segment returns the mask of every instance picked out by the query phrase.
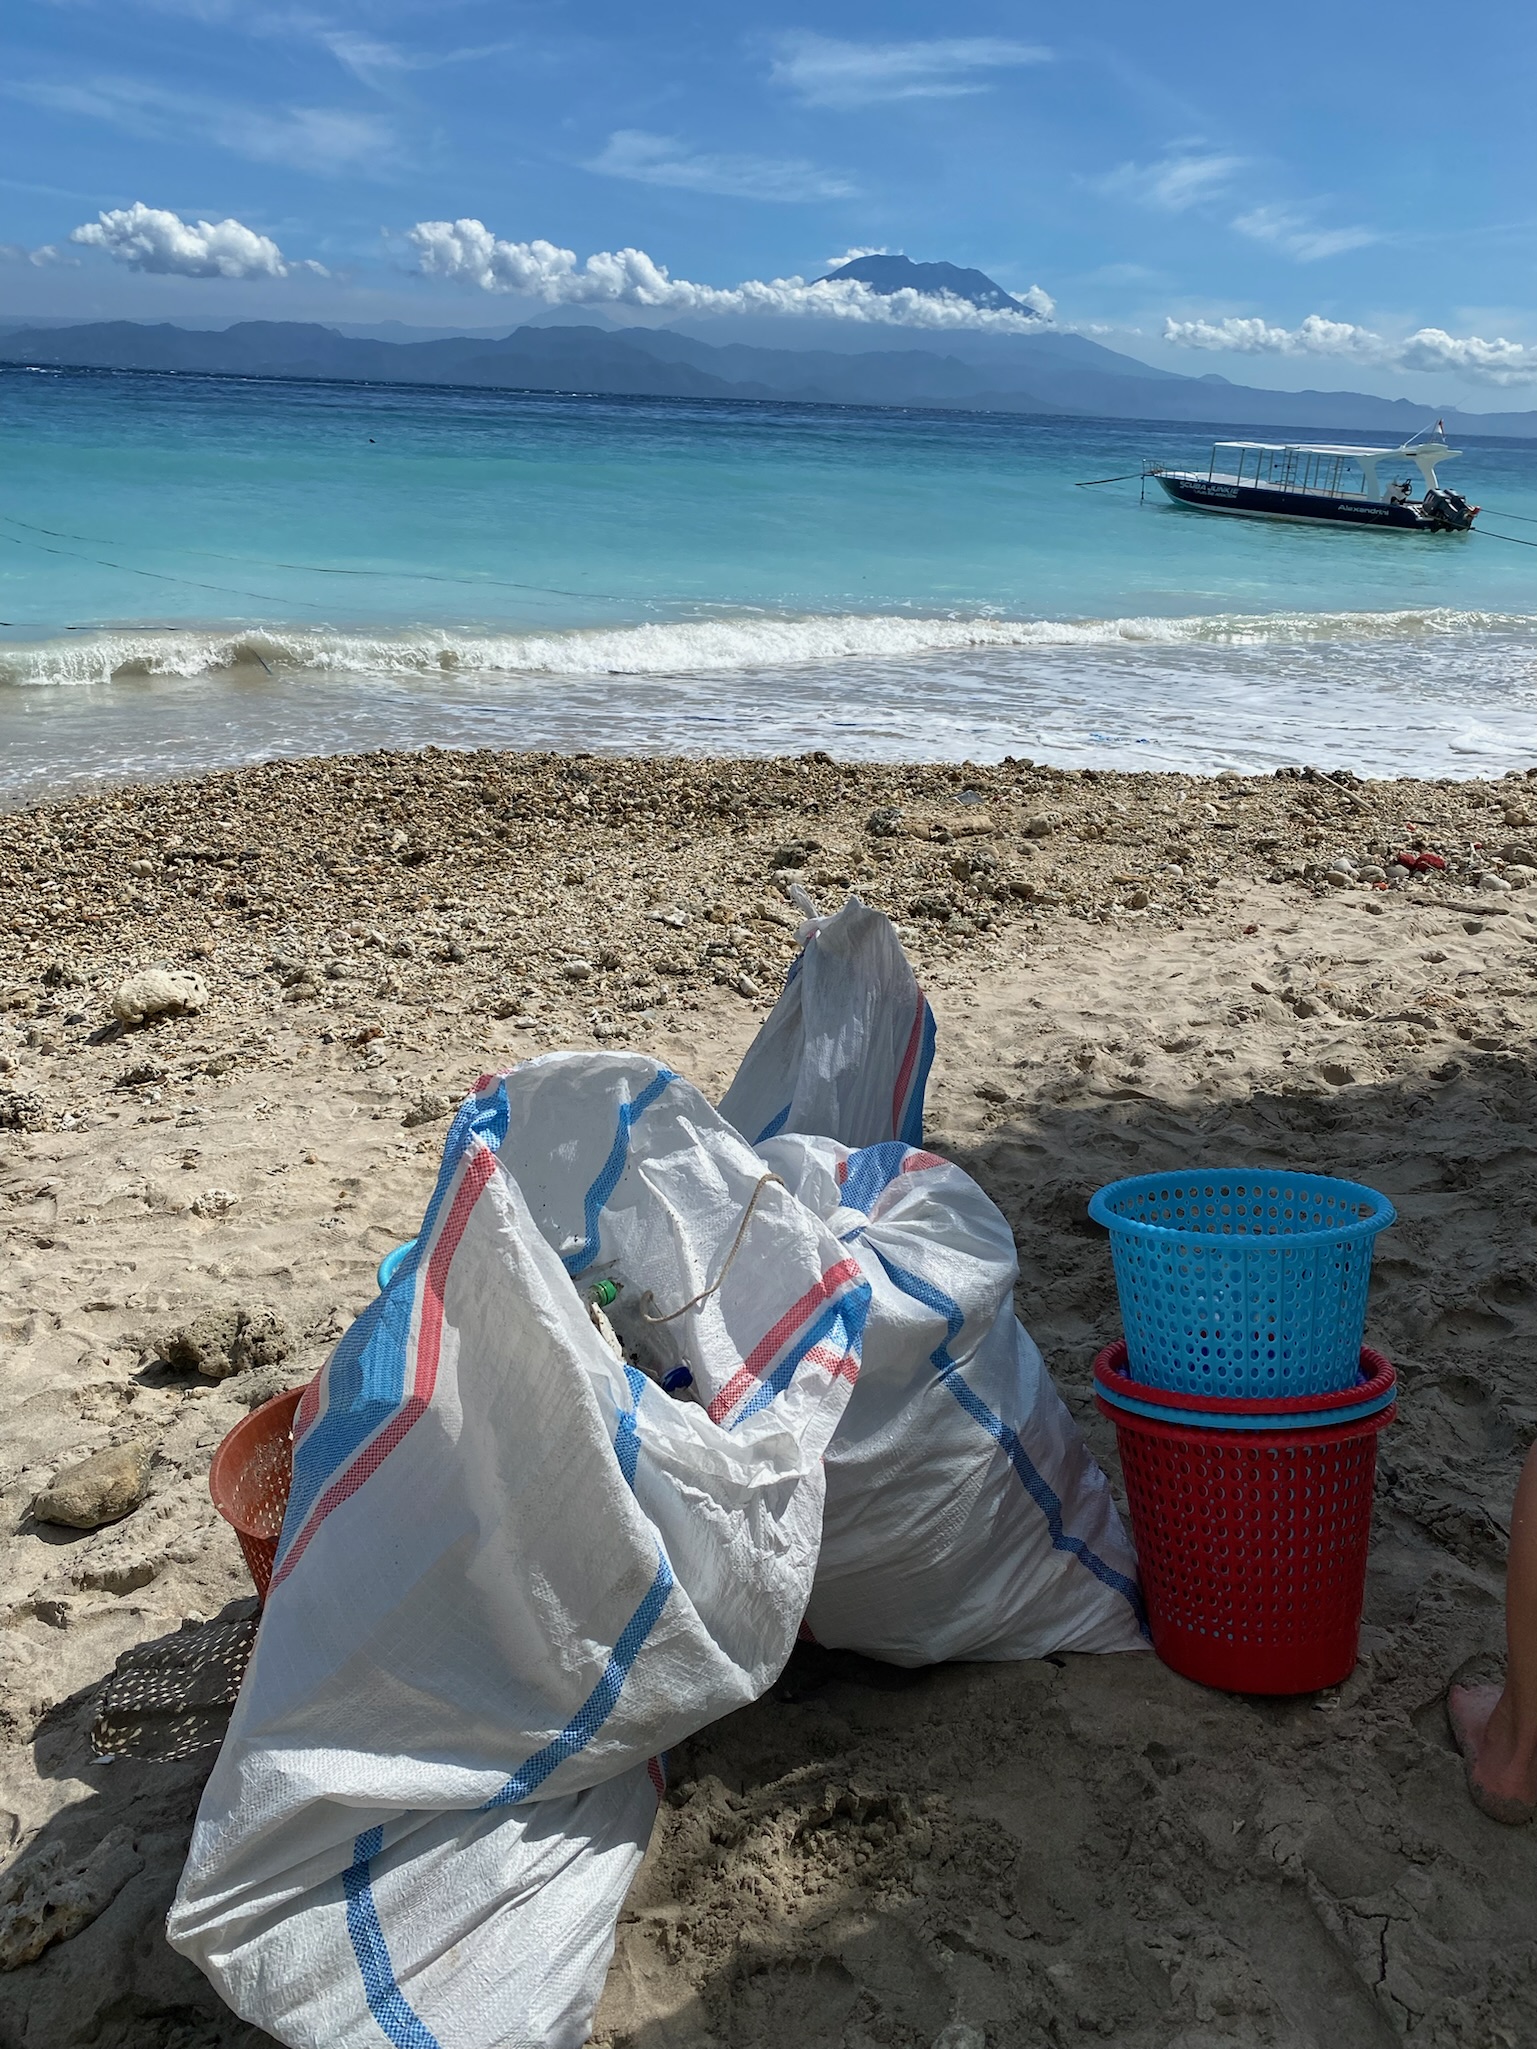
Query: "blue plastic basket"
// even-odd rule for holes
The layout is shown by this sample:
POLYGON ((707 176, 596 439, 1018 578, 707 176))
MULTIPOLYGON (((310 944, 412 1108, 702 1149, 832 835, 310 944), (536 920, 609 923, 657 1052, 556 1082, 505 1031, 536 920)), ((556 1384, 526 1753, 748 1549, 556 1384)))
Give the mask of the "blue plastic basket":
POLYGON ((1359 1370, 1372 1251, 1376 1234, 1396 1220, 1387 1198, 1361 1185, 1323 1176, 1236 1168, 1140 1176, 1110 1184, 1092 1197, 1088 1213, 1108 1229, 1132 1378, 1168 1390, 1241 1398, 1337 1392, 1353 1386, 1359 1370))

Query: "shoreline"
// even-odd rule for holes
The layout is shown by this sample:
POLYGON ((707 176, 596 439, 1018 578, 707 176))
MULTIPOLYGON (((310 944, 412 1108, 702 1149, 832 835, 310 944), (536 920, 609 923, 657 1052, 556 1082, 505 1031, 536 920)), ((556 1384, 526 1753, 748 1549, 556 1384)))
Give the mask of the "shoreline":
POLYGON ((997 2042, 1103 2037, 1131 2049, 1294 2049, 1521 2040, 1536 1998, 1537 1837, 1490 1824, 1469 1803, 1439 1701, 1451 1677, 1498 1668, 1504 1524, 1519 1459, 1537 1429, 1537 1274, 1529 1216, 1537 1149, 1537 892, 1535 772, 1487 783, 1139 774, 1034 767, 504 754, 340 755, 54 800, 0 816, 0 1190, 8 1225, 0 1304, 8 1433, 0 1461, 0 1799, 0 1886, 82 1871, 113 1830, 121 1857, 84 1927, 0 1980, 3 2049, 130 2049, 174 2025, 189 2049, 263 2049, 158 1934, 209 1761, 92 1763, 86 1738, 101 1682, 130 1647, 250 1611, 250 1582, 205 1490, 213 1447, 249 1405, 310 1376, 371 1293, 377 1258, 416 1228, 452 1105, 478 1072, 560 1044, 652 1050, 717 1098, 794 958, 795 886, 832 911, 850 888, 895 916, 940 1022, 925 1142, 965 1165, 1011 1220, 1020 1256, 1019 1311, 1119 1493, 1113 1433, 1093 1409, 1088 1362, 1117 1324, 1108 1255, 1083 1206, 1103 1180, 1182 1163, 1309 1165, 1385 1189, 1401 1217, 1378 1247, 1367 1335, 1400 1369, 1400 1418, 1383 1440, 1361 1665, 1335 1696, 1263 1703, 1202 1692, 1143 1656, 905 1672, 799 1657, 765 1700, 679 1746, 647 1862, 627 1904, 595 2040, 604 2049, 769 2049, 806 2039, 930 2044, 954 2020, 997 2042), (94 1533, 35 1522, 30 1502, 60 1467, 110 1443, 142 1445, 151 1463, 145 1504, 94 1533), (263 1309, 281 1322, 283 1356, 220 1379, 159 1363, 169 1329, 263 1309), (208 1001, 196 1014, 104 1035, 117 984, 152 966, 201 977, 208 1001), (1449 864, 1411 877, 1394 857, 1417 841, 1449 864))

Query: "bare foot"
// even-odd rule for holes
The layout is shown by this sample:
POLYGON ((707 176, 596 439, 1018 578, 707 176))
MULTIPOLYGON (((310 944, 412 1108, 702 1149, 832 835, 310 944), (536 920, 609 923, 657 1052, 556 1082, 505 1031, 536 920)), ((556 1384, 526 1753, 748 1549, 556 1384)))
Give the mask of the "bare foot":
POLYGON ((1529 1823, 1537 1816, 1537 1766, 1518 1757, 1502 1688, 1493 1685, 1453 1686, 1447 1694, 1447 1712, 1451 1730, 1466 1763, 1468 1789, 1473 1800, 1489 1818, 1511 1826, 1529 1823))

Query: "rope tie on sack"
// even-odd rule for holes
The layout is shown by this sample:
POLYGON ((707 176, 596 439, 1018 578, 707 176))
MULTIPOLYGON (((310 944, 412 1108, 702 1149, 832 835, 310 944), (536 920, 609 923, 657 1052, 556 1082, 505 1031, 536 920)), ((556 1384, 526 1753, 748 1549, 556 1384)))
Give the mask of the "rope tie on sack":
POLYGON ((674 1311, 663 1314, 649 1314, 644 1306, 655 1301, 649 1288, 642 1297, 639 1315, 645 1323, 655 1326, 668 1324, 701 1305, 720 1290, 744 1241, 750 1220, 764 1190, 771 1184, 785 1186, 780 1176, 766 1171, 759 1179, 745 1208, 735 1236, 714 1282, 674 1311))

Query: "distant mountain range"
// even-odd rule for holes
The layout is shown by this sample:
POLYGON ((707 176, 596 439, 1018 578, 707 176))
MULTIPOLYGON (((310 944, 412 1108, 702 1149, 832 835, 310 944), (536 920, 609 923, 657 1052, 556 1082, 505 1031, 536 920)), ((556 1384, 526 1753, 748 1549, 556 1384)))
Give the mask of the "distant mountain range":
MULTIPOLYGON (((955 332, 925 346, 882 346, 796 349, 713 342, 670 328, 527 324, 499 338, 486 333, 391 341, 307 323, 247 321, 216 331, 119 321, 0 331, 0 364, 370 382, 446 384, 538 391, 1089 416, 1265 430, 1376 432, 1404 438, 1428 424, 1425 406, 1348 391, 1282 392, 1238 385, 1218 376, 1190 377, 1155 368, 1076 335, 1045 329, 1036 333, 955 332)), ((1443 414, 1452 433, 1537 438, 1537 412, 1467 413, 1452 409, 1443 414)), ((990 290, 1008 298, 983 274, 945 265, 907 266, 921 274, 942 271, 960 297, 990 290)), ((889 291, 894 259, 864 258, 855 264, 887 266, 870 283, 889 291)))

